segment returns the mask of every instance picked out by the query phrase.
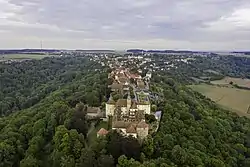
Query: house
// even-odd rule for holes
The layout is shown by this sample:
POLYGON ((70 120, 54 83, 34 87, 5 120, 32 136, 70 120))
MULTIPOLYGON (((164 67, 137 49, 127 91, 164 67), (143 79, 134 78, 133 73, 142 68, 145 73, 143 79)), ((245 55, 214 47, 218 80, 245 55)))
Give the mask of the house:
POLYGON ((102 136, 103 137, 107 135, 109 133, 106 129, 102 128, 97 132, 97 137, 101 137, 102 136))
POLYGON ((117 92, 122 90, 123 86, 123 85, 118 83, 114 83, 108 87, 112 88, 111 89, 111 91, 117 92))
POLYGON ((92 119, 92 118, 101 117, 103 116, 100 108, 98 107, 87 107, 87 118, 92 119))

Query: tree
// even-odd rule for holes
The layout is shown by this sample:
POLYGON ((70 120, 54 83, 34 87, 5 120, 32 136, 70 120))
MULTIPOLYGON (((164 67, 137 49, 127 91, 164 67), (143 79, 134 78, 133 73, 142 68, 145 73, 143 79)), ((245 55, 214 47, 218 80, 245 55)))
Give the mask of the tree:
POLYGON ((66 133, 62 136, 64 137, 61 139, 61 145, 60 143, 59 149, 63 154, 68 156, 72 154, 71 146, 71 142, 70 137, 68 133, 66 133))
POLYGON ((29 146, 26 153, 27 156, 31 155, 36 156, 40 151, 43 147, 45 142, 43 137, 41 136, 35 136, 30 140, 29 145, 29 146))
POLYGON ((143 145, 142 149, 144 154, 149 158, 153 155, 154 151, 154 147, 153 138, 150 136, 149 136, 143 141, 143 145))
POLYGON ((156 116, 149 114, 151 115, 147 114, 146 113, 145 118, 148 123, 152 123, 157 121, 155 117, 156 116))
POLYGON ((96 163, 97 164, 94 153, 92 150, 85 148, 87 149, 82 149, 81 158, 80 156, 80 161, 77 166, 82 167, 86 167, 84 166, 89 167, 95 167, 96 163))
POLYGON ((70 129, 76 129, 78 133, 82 133, 85 137, 88 131, 88 124, 86 118, 86 108, 84 107, 85 108, 80 107, 80 108, 78 107, 74 112, 72 117, 70 121, 69 128, 70 129))
POLYGON ((102 156, 98 157, 97 162, 97 166, 100 167, 113 167, 114 165, 114 160, 112 156, 106 155, 100 155, 102 156))
POLYGON ((39 166, 39 161, 34 157, 31 155, 30 155, 24 159, 20 162, 20 167, 39 167, 40 165, 39 166))
POLYGON ((118 167, 137 167, 141 165, 140 162, 133 160, 135 159, 129 159, 129 161, 125 155, 123 155, 119 157, 118 160, 118 167))
POLYGON ((15 154, 15 150, 13 146, 10 145, 5 142, 0 142, 0 166, 12 166, 14 163, 15 154))
POLYGON ((34 136, 38 135, 43 136, 45 132, 46 124, 44 119, 38 119, 40 120, 36 121, 33 127, 33 136, 34 136))
POLYGON ((60 149, 60 144, 61 146, 62 139, 67 132, 68 134, 68 130, 64 127, 66 126, 61 125, 57 127, 56 130, 55 134, 53 138, 53 143, 54 141, 55 147, 56 149, 60 149))
POLYGON ((188 157, 186 151, 178 145, 174 146, 174 147, 172 151, 172 159, 176 164, 183 165, 186 163, 188 157))
POLYGON ((213 167, 226 167, 226 166, 221 160, 213 158, 209 158, 207 161, 206 166, 213 167))

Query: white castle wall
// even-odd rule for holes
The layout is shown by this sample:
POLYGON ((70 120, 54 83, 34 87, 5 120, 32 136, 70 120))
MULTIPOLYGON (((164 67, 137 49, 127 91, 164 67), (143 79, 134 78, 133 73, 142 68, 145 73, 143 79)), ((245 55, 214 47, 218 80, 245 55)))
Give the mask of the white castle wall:
POLYGON ((150 104, 146 105, 137 105, 137 108, 140 110, 144 110, 145 112, 145 114, 150 114, 151 112, 150 108, 150 104))
POLYGON ((106 118, 108 118, 108 116, 113 116, 114 115, 115 105, 107 104, 106 105, 106 118))

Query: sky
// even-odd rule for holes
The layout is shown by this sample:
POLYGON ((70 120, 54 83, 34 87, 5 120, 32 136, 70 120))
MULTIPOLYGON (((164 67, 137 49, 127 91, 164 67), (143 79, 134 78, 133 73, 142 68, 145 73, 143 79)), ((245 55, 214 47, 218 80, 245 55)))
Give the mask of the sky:
POLYGON ((0 0, 0 49, 21 48, 40 48, 41 41, 44 48, 71 49, 110 49, 123 50, 129 48, 156 49, 166 49, 220 51, 245 50, 250 50, 250 0, 0 0))

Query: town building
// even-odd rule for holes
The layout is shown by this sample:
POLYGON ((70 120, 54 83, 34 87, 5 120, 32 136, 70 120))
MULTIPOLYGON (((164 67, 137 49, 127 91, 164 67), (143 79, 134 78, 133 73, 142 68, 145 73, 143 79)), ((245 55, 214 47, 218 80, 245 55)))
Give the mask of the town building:
POLYGON ((98 107, 87 107, 87 117, 88 119, 99 118, 103 117, 103 113, 102 113, 100 108, 98 107))
POLYGON ((97 137, 104 137, 109 133, 106 129, 102 128, 97 132, 97 137))

